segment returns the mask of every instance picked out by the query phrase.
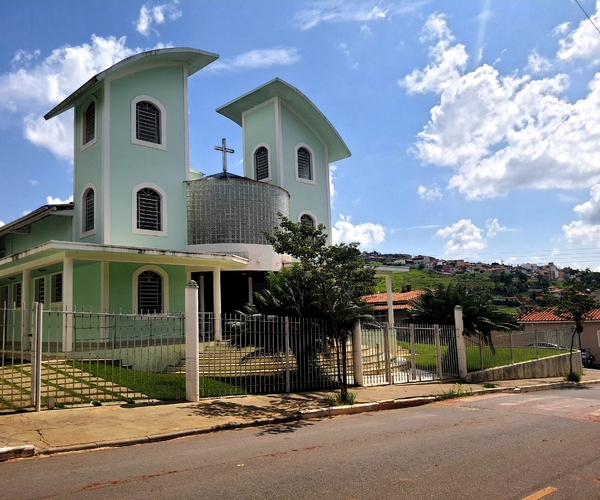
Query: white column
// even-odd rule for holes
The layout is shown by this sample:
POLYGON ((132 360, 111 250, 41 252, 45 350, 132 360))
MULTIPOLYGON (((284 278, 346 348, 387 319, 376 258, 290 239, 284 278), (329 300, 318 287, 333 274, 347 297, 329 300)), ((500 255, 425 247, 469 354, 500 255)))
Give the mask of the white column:
POLYGON ((22 296, 21 300, 22 322, 22 346, 23 350, 27 351, 31 349, 31 337, 32 333, 31 328, 31 314, 32 310, 31 293, 31 269, 27 269, 22 272, 22 281, 21 290, 22 296))
POLYGON ((359 322, 354 328, 352 332, 353 365, 354 377, 355 384, 358 386, 363 386, 364 384, 363 370, 362 355, 362 343, 361 326, 359 322))
POLYGON ((389 325, 394 325, 394 316, 393 301, 392 288, 391 275, 388 273, 385 277, 386 285, 387 300, 388 310, 388 321, 389 325))
MULTIPOLYGON (((100 313, 103 314, 108 312, 110 306, 109 299, 109 267, 111 265, 107 262, 101 262, 100 267, 100 313)), ((105 342, 111 339, 107 327, 108 326, 106 316, 100 316, 101 335, 100 340, 105 342)))
POLYGON ((186 346, 186 400, 192 402, 197 402, 199 399, 199 342, 198 319, 198 287, 196 283, 190 280, 186 285, 185 290, 185 328, 186 346))
MULTIPOLYGON (((73 312, 73 259, 66 256, 63 260, 62 285, 62 296, 63 310, 66 312, 73 312)), ((63 352, 71 352, 73 349, 73 328, 72 330, 73 319, 72 314, 65 314, 63 320, 63 352)))
POLYGON ((213 270, 213 289, 214 319, 215 341, 219 341, 222 339, 221 328, 221 291, 220 268, 216 267, 213 270))
POLYGON ((462 306, 456 306, 454 310, 455 318, 455 330, 457 351, 458 361, 459 377, 465 379, 467 375, 467 370, 466 351, 464 338, 463 333, 464 328, 463 325, 462 306))

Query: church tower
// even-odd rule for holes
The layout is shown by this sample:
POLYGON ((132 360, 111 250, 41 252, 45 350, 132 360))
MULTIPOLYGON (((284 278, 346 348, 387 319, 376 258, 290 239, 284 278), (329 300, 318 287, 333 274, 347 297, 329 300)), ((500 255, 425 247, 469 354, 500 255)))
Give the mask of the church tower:
POLYGON ((329 169, 330 163, 349 157, 351 153, 333 126, 312 102, 298 90, 281 79, 277 78, 217 109, 219 113, 231 119, 242 127, 244 175, 249 178, 281 187, 290 193, 289 216, 293 222, 303 221, 317 225, 323 223, 331 241, 331 215, 329 169))

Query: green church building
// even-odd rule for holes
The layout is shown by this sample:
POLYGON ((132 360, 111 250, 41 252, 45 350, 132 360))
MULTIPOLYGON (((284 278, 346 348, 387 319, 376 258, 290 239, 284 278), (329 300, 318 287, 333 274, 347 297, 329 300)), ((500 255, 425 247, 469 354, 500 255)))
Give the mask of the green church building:
MULTIPOLYGON (((141 53, 121 61, 93 77, 45 115, 47 120, 74 108, 74 164, 73 203, 44 206, 0 228, 0 308, 30 310, 32 302, 43 302, 45 309, 70 310, 119 311, 138 314, 156 314, 184 311, 184 285, 192 278, 200 285, 200 311, 213 312, 216 318, 242 307, 260 287, 266 272, 280 270, 288 258, 275 253, 262 234, 278 226, 280 212, 293 220, 331 228, 329 164, 350 156, 350 152, 333 126, 312 102, 297 89, 277 78, 215 110, 242 127, 244 177, 226 171, 207 177, 189 168, 188 78, 217 59, 218 55, 191 48, 166 48, 141 53)), ((64 324, 61 338, 52 339, 65 351, 73 350, 72 326, 64 324)), ((25 346, 29 333, 29 314, 23 314, 19 330, 25 346)), ((226 156, 225 140, 220 148, 226 156)))

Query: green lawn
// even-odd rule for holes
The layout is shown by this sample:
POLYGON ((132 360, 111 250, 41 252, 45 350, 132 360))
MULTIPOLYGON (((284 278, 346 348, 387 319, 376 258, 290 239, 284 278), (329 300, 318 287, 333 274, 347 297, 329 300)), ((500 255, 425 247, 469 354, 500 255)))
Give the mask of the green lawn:
MULTIPOLYGON (((87 362, 73 361, 72 364, 77 368, 118 385, 129 389, 134 393, 142 393, 151 399, 166 400, 175 400, 175 391, 179 388, 181 397, 185 397, 185 375, 148 373, 131 369, 94 362, 87 362)), ((233 395, 244 394, 244 390, 239 387, 207 377, 200 377, 200 395, 204 397, 226 395, 233 395)), ((123 395, 123 400, 134 399, 130 396, 123 395)))
MULTIPOLYGON (((400 291, 404 285, 410 284, 414 290, 429 288, 434 288, 440 284, 447 285, 450 283, 463 284, 467 285, 470 289, 491 291, 495 285, 487 275, 473 273, 461 275, 443 275, 430 270, 424 270, 412 269, 409 272, 397 273, 392 274, 392 289, 395 291, 400 291)), ((382 277, 377 283, 376 288, 376 292, 385 292, 385 281, 382 277)))
MULTIPOLYGON (((510 347, 495 347, 495 356, 488 348, 484 348, 483 357, 483 369, 487 369, 511 364, 510 347)), ((415 344, 415 349, 417 368, 436 367, 435 346, 430 344, 415 344)), ((475 346, 466 346, 467 365, 468 371, 476 371, 481 369, 479 348, 475 346)), ((513 350, 514 362, 517 363, 536 359, 536 348, 516 347, 513 350)), ((553 349, 539 349, 539 357, 541 358, 556 355, 557 351, 553 349)), ((408 342, 398 341, 398 345, 409 351, 411 346, 408 342)), ((441 355, 444 356, 448 349, 446 346, 441 346, 441 355)), ((567 353, 569 350, 561 350, 561 353, 567 353)))

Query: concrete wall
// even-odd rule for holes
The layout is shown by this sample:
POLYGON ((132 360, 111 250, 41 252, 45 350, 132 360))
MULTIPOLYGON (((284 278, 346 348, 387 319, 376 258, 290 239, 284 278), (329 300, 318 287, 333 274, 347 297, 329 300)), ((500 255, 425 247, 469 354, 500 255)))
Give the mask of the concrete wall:
MULTIPOLYGON (((569 371, 569 358, 572 354, 562 354, 537 360, 528 361, 512 365, 474 372, 469 373, 465 379, 466 383, 477 383, 500 380, 512 380, 536 378, 565 376, 569 371)), ((573 352, 573 371, 581 374, 583 370, 580 352, 573 352)))

